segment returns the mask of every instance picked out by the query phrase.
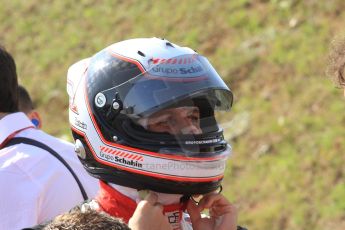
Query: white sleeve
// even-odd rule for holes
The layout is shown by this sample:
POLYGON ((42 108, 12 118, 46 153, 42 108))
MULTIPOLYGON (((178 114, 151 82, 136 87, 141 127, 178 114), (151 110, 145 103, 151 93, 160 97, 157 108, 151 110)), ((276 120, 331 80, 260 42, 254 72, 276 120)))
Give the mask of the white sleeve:
POLYGON ((5 230, 15 230, 33 226, 37 224, 38 216, 39 194, 39 185, 32 181, 30 177, 24 173, 18 168, 18 171, 10 171, 0 170, 0 229, 5 230))

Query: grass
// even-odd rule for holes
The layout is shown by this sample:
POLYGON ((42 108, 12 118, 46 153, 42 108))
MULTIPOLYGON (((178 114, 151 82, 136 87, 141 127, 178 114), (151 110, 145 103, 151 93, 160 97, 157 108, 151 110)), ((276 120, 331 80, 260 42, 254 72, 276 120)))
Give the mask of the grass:
MULTIPOLYGON (((333 37, 344 35, 343 22, 345 18, 345 2, 340 0, 320 1, 311 0, 301 1, 296 0, 178 1, 101 1, 91 0, 73 1, 4 0, 0 12, 0 40, 15 56, 21 83, 29 89, 44 119, 43 126, 45 131, 57 136, 71 139, 67 121, 66 71, 71 64, 94 53, 108 45, 120 40, 137 37, 164 37, 178 44, 191 47, 207 57, 234 91, 235 101, 232 112, 222 119, 228 121, 237 116, 240 120, 243 114, 249 114, 244 132, 230 140, 235 153, 229 163, 224 183, 224 194, 239 205, 240 214, 239 223, 251 229, 345 229, 344 185, 345 143, 345 105, 341 94, 325 76, 326 60, 329 45, 333 37)), ((225 136, 230 136, 233 131, 228 129, 225 136)))

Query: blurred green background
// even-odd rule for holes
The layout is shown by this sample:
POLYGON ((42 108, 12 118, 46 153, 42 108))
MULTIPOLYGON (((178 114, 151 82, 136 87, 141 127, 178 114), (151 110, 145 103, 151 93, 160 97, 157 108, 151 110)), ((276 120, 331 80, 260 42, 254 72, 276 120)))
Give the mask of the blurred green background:
POLYGON ((16 58, 20 82, 28 88, 44 120, 43 129, 51 134, 71 140, 67 114, 66 71, 71 64, 96 52, 117 41, 138 37, 163 37, 182 46, 189 46, 207 57, 234 92, 235 100, 233 109, 223 120, 226 136, 233 146, 234 154, 229 163, 224 182, 224 194, 239 207, 239 223, 251 229, 312 229, 316 230, 335 229, 345 229, 345 103, 342 92, 325 75, 328 49, 332 40, 337 36, 344 35, 345 0, 314 1, 281 0, 177 1, 83 0, 77 1, 1 0, 0 15, 0 41, 16 58))

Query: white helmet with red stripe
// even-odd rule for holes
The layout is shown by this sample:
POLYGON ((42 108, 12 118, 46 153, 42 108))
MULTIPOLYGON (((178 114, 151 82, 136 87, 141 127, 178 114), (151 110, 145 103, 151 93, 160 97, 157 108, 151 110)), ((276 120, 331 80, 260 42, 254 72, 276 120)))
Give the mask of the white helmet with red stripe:
POLYGON ((232 93, 219 76, 207 59, 189 48, 179 46, 163 39, 153 38, 141 38, 128 40, 116 43, 102 50, 91 57, 78 62, 71 66, 68 71, 67 88, 70 100, 69 119, 73 135, 76 142, 76 151, 85 168, 92 176, 108 182, 138 189, 148 189, 159 192, 190 195, 208 193, 218 188, 223 177, 226 161, 231 152, 231 148, 224 139, 222 129, 218 126, 214 112, 223 110, 228 111, 231 107, 233 98, 232 93), (163 111, 180 107, 185 108, 197 108, 200 132, 154 132, 147 127, 147 120, 163 111))

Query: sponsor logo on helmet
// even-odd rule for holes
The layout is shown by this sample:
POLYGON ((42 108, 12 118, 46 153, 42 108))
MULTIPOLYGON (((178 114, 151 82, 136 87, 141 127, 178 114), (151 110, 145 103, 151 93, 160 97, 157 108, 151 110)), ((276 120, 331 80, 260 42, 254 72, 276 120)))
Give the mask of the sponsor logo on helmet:
POLYGON ((205 140, 197 140, 189 141, 185 141, 185 144, 191 145, 202 144, 208 144, 220 142, 223 139, 217 138, 213 139, 205 140))
POLYGON ((206 70, 203 67, 202 63, 198 60, 197 55, 187 55, 189 56, 184 55, 184 56, 167 59, 161 58, 152 58, 151 60, 152 68, 148 72, 154 76, 178 78, 181 77, 186 77, 190 78, 197 77, 204 75, 206 70))
POLYGON ((75 120, 74 124, 79 127, 85 130, 87 130, 87 124, 82 121, 81 121, 76 117, 75 116, 75 120))
POLYGON ((117 150, 104 146, 100 146, 100 156, 106 160, 115 163, 119 163, 127 165, 136 167, 141 168, 143 167, 143 164, 141 162, 144 160, 142 156, 135 154, 134 154, 119 150, 115 149, 117 150))
POLYGON ((153 67, 151 70, 154 74, 156 74, 160 75, 164 73, 164 74, 171 75, 169 74, 182 75, 193 74, 198 73, 203 71, 202 67, 198 65, 196 66, 192 66, 188 68, 183 67, 179 68, 175 68, 160 66, 153 67))

